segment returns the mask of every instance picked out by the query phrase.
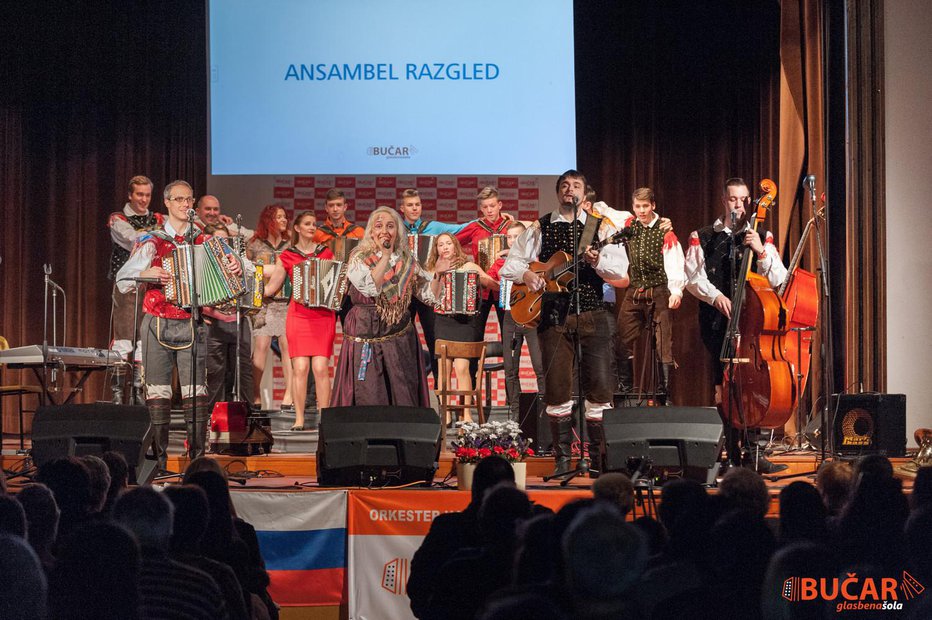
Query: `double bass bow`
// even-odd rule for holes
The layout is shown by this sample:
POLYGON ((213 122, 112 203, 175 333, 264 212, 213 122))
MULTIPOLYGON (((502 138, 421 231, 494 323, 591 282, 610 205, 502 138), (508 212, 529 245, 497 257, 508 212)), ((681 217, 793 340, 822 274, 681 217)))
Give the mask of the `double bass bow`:
MULTIPOLYGON (((792 365, 783 355, 787 323, 787 311, 783 301, 765 277, 752 271, 752 251, 750 247, 744 247, 737 283, 732 302, 732 313, 719 358, 725 365, 721 407, 724 416, 734 428, 776 428, 786 423, 795 408, 798 396, 797 384, 792 365)), ((759 185, 765 193, 758 201, 752 229, 757 232, 777 194, 777 186, 771 179, 763 179, 759 185)))

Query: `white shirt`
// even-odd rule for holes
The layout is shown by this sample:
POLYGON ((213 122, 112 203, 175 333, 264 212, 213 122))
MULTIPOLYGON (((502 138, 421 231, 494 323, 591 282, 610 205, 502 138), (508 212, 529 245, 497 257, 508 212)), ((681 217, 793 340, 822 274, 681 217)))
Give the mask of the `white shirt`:
MULTIPOLYGON (((520 235, 511 249, 499 273, 500 277, 518 283, 522 283, 522 277, 531 262, 537 261, 541 250, 542 234, 540 226, 535 223, 520 235)), ((595 267, 596 274, 608 281, 627 278, 628 260, 624 247, 619 244, 608 244, 599 251, 599 260, 595 267)), ((606 216, 597 233, 598 239, 603 240, 617 232, 619 228, 615 226, 613 219, 606 216)), ((551 223, 563 222, 572 223, 572 217, 563 215, 560 209, 551 212, 551 223)), ((587 213, 580 209, 577 218, 580 226, 584 226, 587 220, 587 213)))
MULTIPOLYGON (((717 297, 724 294, 711 283, 706 273, 704 251, 700 243, 697 230, 690 233, 689 246, 685 259, 685 268, 688 280, 686 288, 692 295, 704 302, 712 305, 717 297)), ((773 242, 773 236, 769 231, 763 241, 764 253, 764 258, 758 258, 756 272, 766 277, 773 288, 780 286, 786 277, 787 271, 773 242)), ((716 233, 720 232, 733 233, 720 217, 712 226, 716 233)), ((744 230, 750 229, 750 224, 746 224, 744 230)))
MULTIPOLYGON (((122 293, 127 293, 135 290, 137 283, 131 280, 120 281, 124 278, 136 278, 143 271, 149 268, 155 256, 156 250, 155 243, 146 242, 136 247, 128 260, 116 274, 117 288, 122 293)), ((244 257, 240 257, 244 273, 248 278, 256 271, 253 263, 244 257)), ((177 232, 166 218, 162 229, 172 237, 184 234, 187 230, 187 225, 184 232, 177 232)))
MULTIPOLYGON (((372 268, 363 261, 360 253, 356 252, 350 257, 347 268, 347 277, 359 292, 368 297, 377 297, 379 293, 372 275, 372 268)), ((412 266, 415 271, 416 282, 414 291, 414 295, 427 305, 433 305, 437 302, 430 287, 433 277, 431 273, 424 270, 417 262, 413 261, 412 266)), ((389 259, 389 268, 393 268, 402 257, 398 254, 393 252, 389 259)), ((377 257, 381 258, 382 254, 381 250, 376 253, 377 257)))
MULTIPOLYGON (((682 297, 684 288, 687 283, 687 276, 685 270, 685 259, 683 250, 681 245, 673 234, 671 238, 674 242, 668 243, 668 238, 665 234, 662 254, 665 273, 667 276, 667 284, 670 294, 682 297)), ((659 225, 660 217, 655 212, 653 219, 646 227, 651 228, 659 225)))
MULTIPOLYGON (((149 231, 138 231, 127 221, 115 216, 111 216, 108 225, 110 229, 111 238, 115 244, 131 252, 136 241, 141 236, 149 231)), ((140 216, 145 216, 149 214, 149 210, 142 214, 136 213, 127 202, 121 212, 127 217, 140 216)))

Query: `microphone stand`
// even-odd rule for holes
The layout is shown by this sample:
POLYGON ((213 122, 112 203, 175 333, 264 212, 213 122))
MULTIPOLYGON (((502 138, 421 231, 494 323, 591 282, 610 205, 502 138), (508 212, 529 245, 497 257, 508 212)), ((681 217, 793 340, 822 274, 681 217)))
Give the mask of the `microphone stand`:
MULTIPOLYGON (((60 291, 63 298, 63 308, 64 316, 67 317, 67 298, 64 289, 49 277, 52 273, 52 268, 50 264, 43 264, 44 276, 44 306, 43 329, 43 373, 42 380, 43 386, 49 386, 48 368, 47 364, 49 347, 48 336, 48 298, 49 288, 52 287, 52 346, 64 346, 67 334, 67 322, 63 328, 63 337, 61 343, 58 342, 57 333, 57 296, 60 291)), ((42 405, 47 405, 47 392, 44 390, 40 400, 42 405)), ((51 378, 52 383, 57 382, 57 370, 53 367, 51 378)))
POLYGON ((573 197, 573 223, 572 227, 573 249, 573 289, 571 293, 570 312, 576 319, 575 327, 571 332, 575 357, 573 365, 576 379, 575 385, 576 395, 576 418, 579 440, 579 456, 575 468, 567 472, 552 476, 546 476, 542 479, 546 482, 553 479, 562 478, 560 485, 566 487, 572 479, 596 470, 592 470, 590 456, 591 444, 587 451, 583 451, 586 437, 585 430, 584 399, 582 391, 581 368, 581 359, 582 355, 578 321, 580 313, 579 298, 579 273, 580 263, 578 256, 580 248, 576 247, 580 240, 579 219, 579 198, 573 197))
POLYGON ((820 316, 822 330, 823 388, 823 407, 821 411, 821 420, 820 463, 826 460, 826 444, 828 412, 830 396, 834 390, 833 345, 831 314, 831 299, 829 273, 826 254, 822 238, 823 234, 816 211, 816 194, 815 185, 816 179, 814 175, 807 175, 806 183, 810 198, 810 205, 817 244, 819 267, 821 273, 822 295, 823 310, 820 316))
POLYGON ((189 253, 188 269, 191 289, 191 306, 190 310, 192 325, 191 370, 190 376, 191 394, 191 411, 193 431, 191 435, 189 449, 189 458, 193 459, 190 455, 197 455, 198 451, 197 398, 197 343, 202 320, 199 304, 196 277, 196 271, 194 263, 194 247, 197 236, 195 232, 195 210, 191 208, 187 210, 188 226, 185 236, 189 247, 185 250, 189 253))

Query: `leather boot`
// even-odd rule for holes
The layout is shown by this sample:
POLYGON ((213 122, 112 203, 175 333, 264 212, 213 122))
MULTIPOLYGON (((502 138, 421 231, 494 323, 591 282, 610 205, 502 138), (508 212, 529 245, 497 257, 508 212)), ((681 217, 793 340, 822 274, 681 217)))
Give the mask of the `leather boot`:
POLYGON ((674 367, 674 363, 662 363, 660 366, 660 373, 657 386, 657 397, 660 404, 667 406, 673 406, 672 395, 671 373, 674 367))
POLYGON ((619 393, 628 394, 632 392, 634 388, 634 382, 633 361, 630 357, 618 360, 618 384, 617 388, 619 393))
POLYGON ((195 403, 194 399, 188 398, 182 398, 182 408, 184 413, 186 433, 186 445, 188 458, 193 459, 205 455, 207 438, 206 431, 209 418, 209 402, 206 396, 197 396, 196 404, 197 408, 195 421, 193 407, 195 403))
POLYGON ((167 454, 169 442, 169 435, 171 403, 170 399, 158 398, 160 399, 148 399, 146 402, 149 412, 154 432, 154 450, 158 463, 158 467, 161 472, 167 470, 167 454))
POLYGON ((549 417, 555 463, 555 468, 551 476, 556 476, 564 474, 571 470, 571 462, 572 450, 571 446, 572 428, 572 416, 565 416, 561 417, 549 417))
POLYGON ((586 426, 588 436, 588 440, 590 463, 589 478, 598 478, 603 471, 604 467, 604 462, 602 449, 603 437, 603 427, 601 422, 587 421, 586 426))

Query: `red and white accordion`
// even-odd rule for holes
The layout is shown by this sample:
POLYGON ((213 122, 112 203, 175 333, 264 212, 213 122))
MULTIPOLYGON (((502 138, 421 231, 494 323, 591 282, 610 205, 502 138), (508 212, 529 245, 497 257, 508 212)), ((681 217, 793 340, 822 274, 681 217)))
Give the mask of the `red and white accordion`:
POLYGON ((436 275, 441 283, 439 298, 435 306, 435 311, 440 314, 453 314, 474 315, 479 312, 479 273, 475 271, 449 271, 436 275))
POLYGON ((318 307, 333 310, 340 310, 347 287, 347 268, 345 262, 333 260, 316 258, 309 258, 294 266, 292 274, 292 299, 298 303, 308 307, 318 307))

